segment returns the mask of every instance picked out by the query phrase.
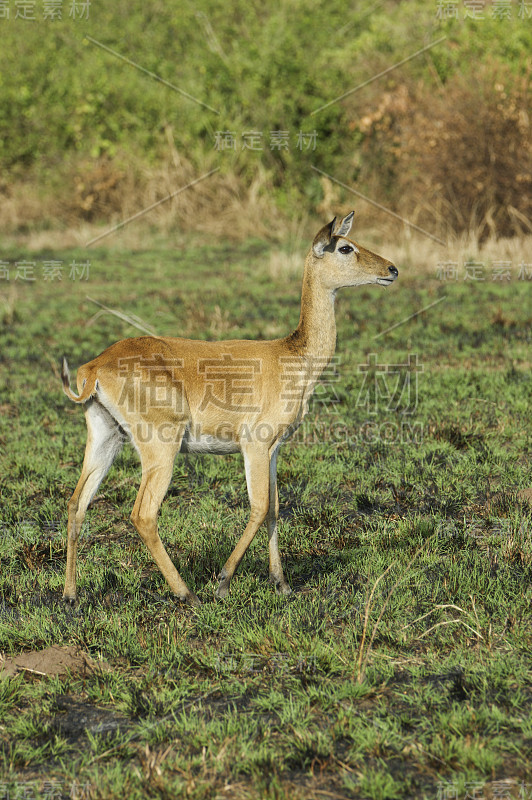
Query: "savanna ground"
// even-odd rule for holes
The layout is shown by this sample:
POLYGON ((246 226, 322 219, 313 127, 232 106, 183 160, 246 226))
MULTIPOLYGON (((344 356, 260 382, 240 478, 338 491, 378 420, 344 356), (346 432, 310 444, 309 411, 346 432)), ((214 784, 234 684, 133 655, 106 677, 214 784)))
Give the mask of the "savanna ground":
POLYGON ((337 299, 338 345, 335 367, 327 371, 305 422, 280 455, 281 549, 293 595, 280 599, 268 584, 266 533, 261 530, 241 565, 226 601, 214 600, 215 578, 245 524, 248 506, 241 456, 179 456, 160 518, 161 536, 185 580, 204 602, 198 610, 177 604, 128 519, 140 478, 139 462, 129 444, 121 453, 88 512, 79 552, 79 607, 63 608, 61 597, 65 563, 66 504, 80 473, 85 437, 83 413, 63 396, 58 375, 59 357, 66 352, 73 369, 117 339, 138 333, 133 326, 89 302, 87 295, 137 318, 160 334, 218 338, 278 336, 297 324, 300 281, 283 252, 260 241, 207 247, 202 240, 145 252, 99 249, 60 252, 64 280, 43 280, 43 263, 58 253, 4 251, 5 262, 34 261, 36 281, 3 284, 1 422, 2 462, 0 647, 7 656, 55 645, 75 645, 105 665, 90 674, 53 677, 26 672, 0 681, 2 785, 10 797, 69 796, 73 783, 80 797, 304 798, 527 797, 532 796, 530 582, 532 573, 531 510, 513 491, 530 486, 530 284, 513 268, 508 279, 496 280, 487 266, 484 280, 440 279, 436 265, 422 277, 400 262, 400 279, 392 288, 371 287, 342 291, 337 299), (90 265, 82 280, 68 277, 71 263, 90 265), (389 331, 393 325, 435 302, 429 309, 389 331))

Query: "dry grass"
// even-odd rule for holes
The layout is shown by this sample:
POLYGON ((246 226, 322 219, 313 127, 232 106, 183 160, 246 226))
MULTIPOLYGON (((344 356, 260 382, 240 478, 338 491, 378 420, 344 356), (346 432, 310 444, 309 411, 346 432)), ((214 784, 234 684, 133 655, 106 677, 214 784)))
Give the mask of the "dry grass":
POLYGON ((426 274, 436 275, 440 263, 448 262, 456 264, 462 272, 467 261, 479 262, 489 268, 497 262, 509 262, 516 276, 519 264, 531 264, 532 235, 508 238, 490 237, 480 242, 476 235, 469 233, 450 238, 448 244, 444 247, 418 234, 411 236, 404 234, 396 243, 392 243, 387 249, 386 254, 399 265, 403 265, 408 269, 408 273, 417 275, 426 274))
POLYGON ((0 321, 7 326, 11 326, 15 320, 18 295, 18 289, 16 285, 12 283, 5 287, 5 291, 0 291, 0 321))
MULTIPOLYGON (((160 246, 179 249, 187 242, 204 240, 207 233, 210 241, 221 241, 228 238, 234 241, 245 239, 247 235, 274 241, 269 256, 256 266, 277 280, 300 276, 309 240, 328 217, 306 216, 297 220, 280 220, 274 238, 271 230, 264 231, 263 223, 258 231, 248 217, 243 216, 236 200, 233 208, 225 211, 226 226, 221 218, 198 228, 192 223, 188 225, 172 206, 172 200, 164 211, 154 210, 154 219, 148 216, 113 233, 101 240, 102 246, 117 251, 123 250, 144 251, 160 246), (279 240, 284 238, 283 244, 275 244, 279 240)), ((482 263, 488 268, 498 262, 510 263, 514 278, 520 264, 531 265, 532 235, 507 238, 490 237, 481 241, 473 232, 450 237, 445 247, 387 217, 385 213, 364 209, 362 200, 356 204, 357 222, 353 237, 359 243, 386 256, 411 276, 418 275, 436 276, 440 263, 453 263, 463 272, 465 263, 471 261, 482 263), (377 224, 378 216, 383 219, 382 225, 377 224)), ((92 239, 111 227, 89 222, 81 222, 71 227, 42 230, 17 231, 3 234, 3 244, 5 248, 23 247, 32 252, 83 247, 92 239)), ((337 214, 347 213, 350 208, 345 203, 337 206, 337 214)))
MULTIPOLYGON (((448 221, 459 213, 442 207, 427 220, 420 202, 413 208, 414 188, 392 210, 447 243, 442 245, 363 200, 353 196, 325 177, 321 178, 322 197, 313 214, 308 206, 291 215, 276 208, 267 172, 259 166, 251 182, 235 171, 219 171, 101 240, 103 246, 113 249, 146 250, 163 241, 166 247, 178 247, 191 238, 240 241, 252 236, 268 240, 274 244, 266 268, 272 278, 292 277, 300 274, 308 242, 320 224, 355 207, 356 215, 353 237, 363 245, 382 253, 413 274, 435 274, 439 262, 454 262, 461 266, 469 259, 489 265, 493 262, 528 263, 532 236, 526 229, 525 218, 521 219, 522 234, 500 238, 495 229, 486 228, 486 219, 495 220, 502 213, 499 206, 484 208, 484 218, 475 226, 469 224, 456 234, 448 221)), ((85 246, 91 240, 218 166, 215 155, 197 168, 176 149, 171 128, 167 127, 168 157, 160 166, 147 168, 138 160, 100 159, 93 162, 82 161, 65 165, 61 188, 55 195, 50 188, 28 180, 11 186, 1 185, 3 213, 0 223, 4 247, 26 247, 30 251, 53 250, 85 246)), ((372 118, 362 118, 359 124, 369 130, 373 126, 376 139, 393 129, 398 118, 409 106, 408 94, 403 93, 392 102, 389 98, 372 118)), ((376 185, 372 198, 387 206, 376 185)))
POLYGON ((173 197, 168 197, 219 166, 214 154, 200 165, 195 165, 176 150, 169 130, 169 149, 167 158, 156 166, 148 167, 140 160, 133 157, 74 161, 64 164, 54 179, 58 186, 41 185, 35 176, 7 187, 1 186, 3 213, 0 222, 0 230, 6 243, 23 244, 30 249, 82 246, 93 238, 155 204, 160 203, 132 225, 128 225, 106 240, 106 244, 130 248, 144 248, 147 231, 155 231, 165 236, 180 232, 207 234, 218 239, 240 241, 251 236, 281 241, 290 233, 290 227, 275 206, 267 173, 260 165, 251 181, 236 171, 217 171, 206 179, 188 188, 173 197))

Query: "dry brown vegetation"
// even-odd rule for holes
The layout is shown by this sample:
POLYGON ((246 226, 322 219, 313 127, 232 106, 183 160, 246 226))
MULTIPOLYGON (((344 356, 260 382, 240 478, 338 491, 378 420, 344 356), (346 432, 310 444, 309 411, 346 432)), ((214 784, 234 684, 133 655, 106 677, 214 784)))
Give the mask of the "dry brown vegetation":
POLYGON ((363 133, 363 145, 355 157, 360 166, 360 179, 370 185, 375 196, 387 197, 414 222, 443 237, 467 233, 485 242, 486 238, 519 236, 532 230, 532 141, 529 111, 529 87, 530 67, 526 75, 517 80, 506 67, 493 68, 483 67, 473 78, 456 75, 435 93, 425 85, 399 84, 395 90, 384 94, 375 110, 352 123, 352 129, 363 133), (376 170, 374 165, 380 161, 383 170, 376 170))

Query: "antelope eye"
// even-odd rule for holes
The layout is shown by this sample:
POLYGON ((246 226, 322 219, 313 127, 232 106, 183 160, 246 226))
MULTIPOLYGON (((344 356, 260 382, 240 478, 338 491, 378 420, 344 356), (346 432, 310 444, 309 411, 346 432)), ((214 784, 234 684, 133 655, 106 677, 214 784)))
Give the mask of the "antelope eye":
POLYGON ((348 245, 346 245, 339 248, 339 252, 343 254, 347 254, 354 251, 353 250, 354 248, 348 245))

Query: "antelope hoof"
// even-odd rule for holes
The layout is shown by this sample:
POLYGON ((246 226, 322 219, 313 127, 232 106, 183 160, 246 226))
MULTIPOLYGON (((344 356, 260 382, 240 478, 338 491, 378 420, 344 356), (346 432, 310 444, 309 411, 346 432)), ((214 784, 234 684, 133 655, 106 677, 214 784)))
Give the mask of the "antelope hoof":
POLYGON ((201 601, 200 600, 193 592, 189 592, 189 594, 181 598, 180 599, 192 606, 194 607, 198 607, 202 605, 201 601))
POLYGON ((275 587, 276 593, 286 596, 290 595, 292 592, 291 588, 284 578, 279 579, 274 574, 270 574, 269 580, 275 587))
POLYGON ((227 596, 229 592, 231 577, 227 575, 224 569, 218 576, 219 583, 218 587, 216 591, 216 597, 221 599, 227 596))
POLYGON ((73 608, 77 606, 77 596, 75 595, 70 595, 64 594, 62 598, 62 603, 63 601, 64 606, 73 608))

